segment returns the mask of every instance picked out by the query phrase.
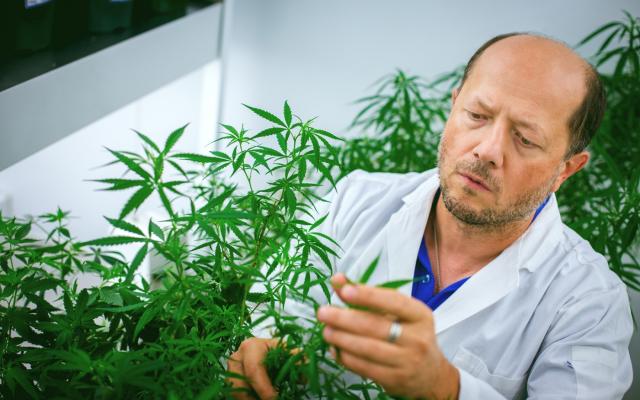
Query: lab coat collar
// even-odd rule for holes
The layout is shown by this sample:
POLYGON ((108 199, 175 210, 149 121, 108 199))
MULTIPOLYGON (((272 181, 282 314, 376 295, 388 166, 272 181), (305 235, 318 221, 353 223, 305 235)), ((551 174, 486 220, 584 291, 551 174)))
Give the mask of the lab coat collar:
MULTIPOLYGON (((536 270, 540 263, 535 260, 541 260, 557 245, 562 234, 562 225, 555 196, 553 196, 524 234, 487 265, 473 275, 446 301, 433 312, 436 323, 436 333, 441 332, 497 302, 519 286, 519 271, 524 268, 532 272, 536 270)), ((386 232, 388 280, 412 279, 419 247, 429 215, 433 200, 440 183, 438 173, 431 175, 426 173, 418 176, 425 181, 418 185, 415 190, 403 197, 404 206, 391 216, 386 232)), ((405 285, 399 289, 403 294, 411 296, 412 285, 405 285)))

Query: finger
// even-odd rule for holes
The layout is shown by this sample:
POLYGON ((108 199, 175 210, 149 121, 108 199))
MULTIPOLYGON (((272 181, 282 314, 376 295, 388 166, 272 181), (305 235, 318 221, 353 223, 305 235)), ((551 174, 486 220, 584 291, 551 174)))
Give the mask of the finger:
POLYGON ((390 343, 376 339, 355 335, 351 333, 334 329, 330 327, 325 327, 323 331, 323 336, 326 341, 338 348, 342 351, 346 351, 359 357, 374 363, 393 367, 402 365, 406 360, 406 356, 403 349, 390 343))
POLYGON ((388 366, 374 363, 366 359, 344 350, 340 350, 339 362, 348 369, 365 378, 371 379, 380 384, 394 379, 397 375, 396 369, 388 366))
POLYGON ((362 336, 368 336, 382 340, 386 340, 388 336, 391 322, 389 318, 382 315, 374 314, 370 312, 352 309, 347 309, 331 306, 323 306, 318 309, 317 317, 319 321, 334 328, 362 336))
POLYGON ((338 273, 331 277, 331 283, 334 288, 336 290, 340 288, 348 283, 352 283, 346 276, 344 273, 338 273))
POLYGON ((240 358, 241 356, 237 353, 233 353, 227 361, 227 370, 231 373, 227 379, 233 388, 238 390, 233 393, 233 397, 238 400, 251 400, 252 398, 249 393, 251 392, 250 386, 244 377, 244 370, 240 358))
POLYGON ((277 392, 271 382, 266 369, 263 363, 265 355, 269 347, 265 342, 264 347, 252 347, 247 349, 243 359, 243 366, 245 374, 249 381, 253 389, 261 399, 275 399, 277 396, 277 392))
POLYGON ((348 304, 362 307, 393 315, 404 321, 419 321, 428 318, 432 319, 432 313, 430 309, 420 301, 405 295, 393 289, 372 287, 364 285, 354 285, 348 284, 336 291, 341 299, 348 304))

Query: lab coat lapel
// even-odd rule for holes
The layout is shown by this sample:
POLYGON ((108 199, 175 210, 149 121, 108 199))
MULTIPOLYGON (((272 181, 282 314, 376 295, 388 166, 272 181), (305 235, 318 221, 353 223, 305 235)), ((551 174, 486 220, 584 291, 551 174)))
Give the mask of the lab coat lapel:
MULTIPOLYGON (((527 232, 506 249, 495 259, 473 275, 449 298, 434 311, 436 333, 441 332, 481 311, 497 302, 519 286, 519 269, 524 268, 534 271, 536 264, 529 261, 532 255, 541 251, 540 244, 544 243, 543 249, 551 250, 561 234, 562 226, 554 196, 527 232)), ((383 245, 380 273, 377 277, 378 282, 413 279, 418 250, 430 212, 433 199, 439 186, 439 177, 437 173, 430 176, 418 185, 415 190, 403 198, 404 205, 392 215, 384 229, 383 243, 376 243, 373 247, 379 249, 383 245)), ((411 296, 412 285, 408 284, 397 289, 403 294, 411 296)), ((369 260, 374 258, 369 254, 369 260)))
POLYGON ((519 282, 518 253, 520 245, 515 243, 506 249, 494 260, 473 275, 449 298, 434 311, 436 334, 441 332, 461 321, 466 319, 500 300, 512 290, 518 287, 519 282))
MULTIPOLYGON (((517 241, 494 260, 470 278, 448 299, 434 311, 436 334, 490 306, 518 286, 518 256, 520 241, 517 241)), ((386 245, 387 281, 413 279, 418 250, 431 209, 432 202, 439 185, 439 175, 434 174, 411 193, 403 198, 404 206, 392 215, 385 229, 386 245)), ((404 294, 411 296, 412 285, 408 284, 397 289, 404 294)))
MULTIPOLYGON (((385 228, 386 246, 387 281, 406 280, 413 279, 417 256, 433 198, 439 186, 439 177, 435 174, 420 184, 412 193, 402 198, 405 204, 395 213, 391 217, 385 228)), ((407 284, 397 289, 403 294, 411 296, 412 284, 407 284)))
POLYGON ((524 268, 533 273, 540 264, 537 260, 543 260, 548 252, 554 251, 555 246, 559 243, 562 233, 562 224, 555 196, 553 194, 551 199, 536 219, 529 227, 526 232, 506 249, 495 259, 473 275, 449 298, 439 307, 434 312, 436 334, 441 332, 490 306, 506 296, 510 292, 519 286, 520 270, 524 268))

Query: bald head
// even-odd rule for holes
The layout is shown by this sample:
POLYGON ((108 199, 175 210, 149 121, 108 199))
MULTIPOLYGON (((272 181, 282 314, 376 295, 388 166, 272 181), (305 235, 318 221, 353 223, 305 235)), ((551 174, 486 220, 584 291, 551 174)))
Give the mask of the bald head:
POLYGON ((484 43, 473 55, 467 64, 460 86, 460 90, 475 71, 481 71, 490 68, 506 78, 517 76, 520 82, 535 82, 542 88, 555 88, 549 92, 549 101, 569 107, 569 111, 565 117, 569 133, 566 157, 579 153, 586 148, 601 123, 606 101, 604 90, 595 69, 569 47, 560 41, 532 33, 510 33, 497 36, 484 43))

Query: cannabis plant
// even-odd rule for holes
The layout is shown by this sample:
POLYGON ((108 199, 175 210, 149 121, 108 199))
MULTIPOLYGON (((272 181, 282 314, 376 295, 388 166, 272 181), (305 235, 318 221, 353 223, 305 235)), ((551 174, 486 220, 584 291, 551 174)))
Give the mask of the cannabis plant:
POLYGON ((143 148, 139 153, 111 150, 115 163, 125 167, 125 176, 97 180, 106 191, 131 191, 118 216, 105 217, 115 230, 113 235, 83 242, 76 241, 66 225, 69 213, 61 210, 30 220, 0 217, 0 350, 0 394, 6 398, 228 398, 234 392, 227 382, 226 359, 257 325, 269 318, 282 344, 270 353, 266 363, 283 398, 301 398, 309 394, 325 397, 354 398, 353 391, 379 390, 371 383, 347 388, 338 364, 327 355, 327 346, 320 334, 322 327, 314 320, 305 325, 281 312, 281 304, 294 297, 316 307, 307 294, 317 285, 326 293, 331 257, 336 256, 336 243, 316 230, 323 219, 314 208, 320 200, 318 179, 334 184, 335 157, 322 157, 325 152, 337 154, 333 144, 341 139, 312 125, 312 121, 296 118, 285 101, 282 118, 255 107, 246 107, 272 125, 256 133, 222 124, 224 150, 201 154, 172 151, 186 127, 173 131, 162 146, 138 131, 143 148), (155 290, 137 270, 151 252, 165 259, 161 287, 155 290), (143 221, 130 217, 153 196, 159 197, 165 217, 143 221), (100 284, 80 289, 78 283, 78 273, 98 275, 100 284), (129 261, 112 246, 137 246, 136 255, 129 261), (264 189, 253 188, 255 175, 272 177, 264 189), (262 145, 261 138, 275 136, 277 148, 262 145), (242 187, 229 181, 236 174, 244 180, 242 187), (32 230, 37 225, 45 235, 32 230))
MULTIPOLYGON (((352 170, 400 172, 421 171, 436 166, 438 138, 449 112, 449 93, 458 83, 463 69, 457 69, 429 83, 400 71, 383 78, 374 94, 358 101, 363 107, 351 125, 364 135, 345 141, 294 115, 286 101, 281 116, 251 106, 246 107, 270 125, 254 134, 243 127, 223 125, 218 149, 202 154, 173 151, 187 127, 177 129, 161 144, 136 131, 143 147, 140 152, 109 150, 125 175, 95 180, 107 191, 127 191, 131 193, 118 215, 104 216, 115 232, 110 236, 79 242, 68 229, 69 212, 62 209, 30 219, 7 218, 0 213, 0 393, 3 398, 168 398, 230 398, 235 391, 227 382, 226 360, 242 341, 266 325, 280 343, 266 355, 265 366, 282 398, 389 398, 378 386, 369 381, 348 385, 343 378, 345 370, 328 354, 318 321, 284 314, 282 305, 292 298, 314 310, 319 306, 309 292, 321 292, 330 301, 328 278, 340 250, 338 244, 318 230, 325 217, 315 208, 338 180, 352 170), (139 269, 150 255, 165 261, 157 276, 160 286, 142 276, 139 269), (135 212, 152 198, 159 198, 163 216, 144 220, 135 212), (79 285, 80 276, 97 276, 98 284, 84 288, 79 285), (123 246, 134 247, 134 256, 128 259, 121 252, 123 246), (269 177, 265 187, 256 187, 256 176, 269 177), (264 138, 274 138, 274 146, 264 145, 264 138)), ((640 109, 636 100, 640 95, 640 31, 638 19, 627 13, 624 21, 608 23, 585 38, 582 43, 604 38, 594 58, 607 88, 609 106, 604 123, 591 146, 593 162, 558 193, 563 219, 607 257, 612 269, 631 287, 639 290, 637 257, 640 174, 633 164, 640 157, 640 109)), ((373 262, 358 281, 365 283, 375 267, 373 262)), ((411 283, 402 281, 383 284, 392 288, 411 283)))
POLYGON ((351 124, 351 129, 358 129, 365 134, 348 140, 339 148, 339 160, 342 166, 342 177, 354 170, 397 172, 421 171, 431 168, 436 164, 439 133, 443 128, 447 118, 451 91, 462 76, 463 69, 459 68, 449 73, 444 74, 429 84, 417 76, 410 76, 400 70, 393 74, 385 76, 379 80, 375 93, 357 100, 355 104, 362 104, 363 108, 359 111, 351 124))
POLYGON ((640 154, 640 105, 637 100, 640 96, 640 20, 625 11, 626 20, 607 23, 590 34, 580 42, 580 46, 600 39, 600 45, 592 58, 592 63, 600 69, 600 75, 607 92, 607 108, 603 122, 590 147, 592 158, 584 171, 571 178, 572 182, 558 192, 562 215, 566 223, 591 242, 592 246, 607 257, 610 267, 631 289, 640 290, 640 265, 638 249, 638 229, 640 222, 640 172, 636 167, 640 154))

